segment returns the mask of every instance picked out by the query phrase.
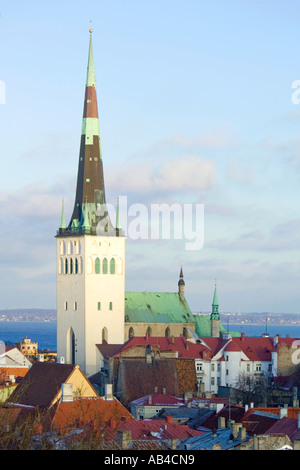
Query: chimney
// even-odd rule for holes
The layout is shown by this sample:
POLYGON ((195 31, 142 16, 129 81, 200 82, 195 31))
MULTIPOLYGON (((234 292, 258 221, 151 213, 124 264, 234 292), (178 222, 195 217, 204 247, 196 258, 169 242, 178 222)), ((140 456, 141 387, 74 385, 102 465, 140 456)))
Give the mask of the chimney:
POLYGON ((218 429, 225 428, 226 428, 225 421, 225 417, 221 416, 220 416, 218 418, 218 429))
POLYGON ((173 334, 171 337, 171 344, 175 345, 173 344, 175 344, 175 340, 173 334))
POLYGON ((61 386, 61 401, 64 402, 73 402, 73 384, 71 383, 63 383, 61 386))
POLYGON ((241 341, 243 341, 244 343, 245 337, 245 333, 241 333, 241 341))
POLYGON ((39 354, 38 359, 39 362, 44 362, 44 355, 43 354, 39 354))
POLYGON ((172 450, 176 450, 177 448, 177 440, 176 438, 172 438, 171 441, 171 448, 172 450))
POLYGON ((163 388, 162 392, 163 390, 163 394, 166 394, 166 388, 163 388))
POLYGON ((132 441, 131 431, 129 430, 120 430, 118 431, 117 432, 117 442, 119 442, 122 450, 124 450, 128 448, 128 446, 132 441))
POLYGON ((158 388, 159 387, 155 386, 154 391, 156 394, 158 392, 158 388))
POLYGON ((112 384, 105 384, 105 400, 113 400, 113 395, 112 384))
POLYGON ((152 405, 152 395, 149 395, 148 398, 148 404, 151 405, 152 405))
POLYGON ((166 416, 166 422, 170 424, 172 424, 173 420, 173 417, 171 416, 166 416))
POLYGON ((239 429, 238 434, 238 439, 241 440, 241 441, 246 439, 246 427, 245 429, 242 425, 239 429))
POLYGON ((245 404, 245 414, 248 410, 249 405, 247 404, 245 404))
POLYGON ((287 417, 288 413, 288 409, 287 406, 283 406, 285 407, 281 407, 280 410, 280 419, 284 417, 287 417))

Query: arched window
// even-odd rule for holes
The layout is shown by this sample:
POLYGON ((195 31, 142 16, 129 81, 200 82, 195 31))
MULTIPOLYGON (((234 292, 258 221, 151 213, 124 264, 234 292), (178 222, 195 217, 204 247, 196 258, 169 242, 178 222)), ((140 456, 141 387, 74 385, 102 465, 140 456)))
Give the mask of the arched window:
POLYGON ((68 274, 68 259, 65 259, 65 274, 68 274))
POLYGON ((150 327, 150 326, 147 328, 146 335, 151 336, 152 330, 150 327))
POLYGON ((112 311, 113 309, 113 303, 111 302, 109 302, 109 310, 112 311))
POLYGON ((71 257, 70 262, 70 274, 73 274, 73 260, 71 257))
POLYGON ((97 307, 99 312, 101 309, 101 302, 99 301, 97 307))
POLYGON ((107 274, 108 270, 108 265, 107 260, 105 257, 103 260, 102 268, 103 274, 107 274))
POLYGON ((170 329, 168 326, 165 330, 165 337, 170 337, 170 329))
POLYGON ((115 261, 113 257, 110 261, 110 274, 115 274, 115 261))
POLYGON ((95 263, 95 274, 100 274, 100 262, 99 258, 96 258, 95 263))
POLYGON ((129 329, 128 339, 130 339, 134 337, 134 330, 131 326, 129 329))
POLYGON ((78 274, 79 269, 78 264, 78 260, 79 259, 75 258, 75 274, 78 274))

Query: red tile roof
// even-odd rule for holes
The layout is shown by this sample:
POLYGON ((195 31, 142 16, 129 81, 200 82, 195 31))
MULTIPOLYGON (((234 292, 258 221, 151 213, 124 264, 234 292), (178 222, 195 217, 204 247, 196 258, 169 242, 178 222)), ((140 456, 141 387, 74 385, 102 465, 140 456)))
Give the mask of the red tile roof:
POLYGON ((186 425, 182 425, 171 422, 167 422, 166 420, 149 420, 144 420, 136 421, 120 422, 116 431, 113 429, 107 429, 105 439, 108 440, 115 440, 117 436, 117 431, 118 430, 130 430, 131 432, 132 440, 153 440, 157 439, 161 440, 170 439, 185 439, 204 434, 204 432, 191 429, 186 425))
POLYGON ((275 422, 268 430, 265 434, 278 434, 282 433, 287 435, 291 440, 291 441, 298 440, 300 439, 300 430, 298 426, 298 419, 283 417, 275 422))
POLYGON ((77 399, 72 402, 61 402, 55 405, 53 412, 52 427, 54 429, 60 429, 69 427, 79 423, 80 424, 86 424, 94 422, 98 425, 104 425, 107 421, 115 420, 116 423, 124 419, 129 420, 133 420, 134 418, 126 408, 115 398, 112 400, 106 400, 102 397, 97 397, 95 398, 83 398, 77 399))
MULTIPOLYGON (((200 338, 198 344, 187 340, 183 337, 156 337, 146 336, 144 337, 134 337, 119 347, 114 347, 109 351, 104 345, 102 350, 106 352, 111 356, 118 356, 134 347, 141 346, 145 347, 150 345, 159 347, 161 352, 178 352, 178 358, 199 358, 205 360, 210 360, 225 347, 225 351, 240 351, 244 353, 250 361, 271 361, 271 353, 277 349, 273 344, 273 339, 269 337, 233 337, 229 339, 217 338, 210 337, 200 338)), ((101 348, 101 344, 97 347, 101 348)))

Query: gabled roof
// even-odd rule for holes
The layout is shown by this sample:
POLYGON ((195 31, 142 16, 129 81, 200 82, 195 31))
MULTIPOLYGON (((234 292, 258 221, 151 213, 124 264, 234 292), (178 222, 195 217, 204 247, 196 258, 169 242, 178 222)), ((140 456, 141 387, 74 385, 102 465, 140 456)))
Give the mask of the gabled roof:
POLYGON ((9 401, 21 404, 42 407, 49 407, 59 391, 61 387, 61 384, 66 382, 76 366, 68 364, 41 362, 36 361, 31 367, 21 382, 11 395, 9 401))
POLYGON ((279 434, 283 433, 287 435, 290 439, 291 441, 298 440, 300 439, 300 430, 298 424, 298 419, 290 418, 286 417, 282 417, 282 418, 275 421, 271 427, 267 430, 266 434, 279 434))
POLYGON ((189 307, 185 298, 178 295, 178 293, 160 292, 133 292, 125 291, 125 322, 129 322, 133 323, 137 322, 148 323, 195 323, 194 317, 189 307))
MULTIPOLYGON (((120 422, 118 426, 118 430, 130 430, 131 432, 132 440, 156 440, 177 439, 181 440, 196 436, 200 436, 204 432, 191 429, 186 425, 182 425, 167 421, 163 419, 147 419, 143 420, 136 420, 124 422, 120 422)), ((105 440, 115 440, 117 436, 117 430, 113 429, 107 429, 105 440)))
POLYGON ((70 402, 60 402, 55 405, 55 410, 52 421, 52 429, 57 429, 66 428, 70 426, 74 426, 76 423, 87 424, 96 421, 97 425, 104 424, 109 421, 114 420, 119 421, 123 418, 130 420, 134 419, 127 409, 114 397, 112 400, 107 400, 102 397, 96 397, 92 398, 80 398, 70 402))
POLYGON ((240 421, 246 429, 248 434, 252 436, 255 435, 262 434, 266 433, 275 422, 279 420, 279 416, 277 414, 258 410, 256 409, 250 409, 240 420, 240 421))

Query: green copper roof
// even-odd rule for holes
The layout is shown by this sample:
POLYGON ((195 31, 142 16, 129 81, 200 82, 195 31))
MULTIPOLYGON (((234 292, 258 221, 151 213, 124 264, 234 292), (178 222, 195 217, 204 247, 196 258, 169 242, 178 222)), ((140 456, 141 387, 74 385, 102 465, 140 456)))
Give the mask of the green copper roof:
POLYGON ((62 229, 66 229, 65 217, 64 212, 64 199, 62 202, 62 208, 61 219, 61 223, 59 228, 62 229))
POLYGON ((165 323, 195 323, 194 317, 185 299, 176 293, 148 292, 125 292, 125 322, 133 322, 154 323, 158 322, 165 323))
POLYGON ((214 298, 213 296, 213 301, 212 305, 215 306, 219 306, 219 304, 218 299, 216 286, 215 285, 214 298))
POLYGON ((90 40, 89 47, 88 64, 87 69, 86 86, 95 86, 95 78, 94 61, 93 57, 92 38, 92 30, 90 30, 90 40))

